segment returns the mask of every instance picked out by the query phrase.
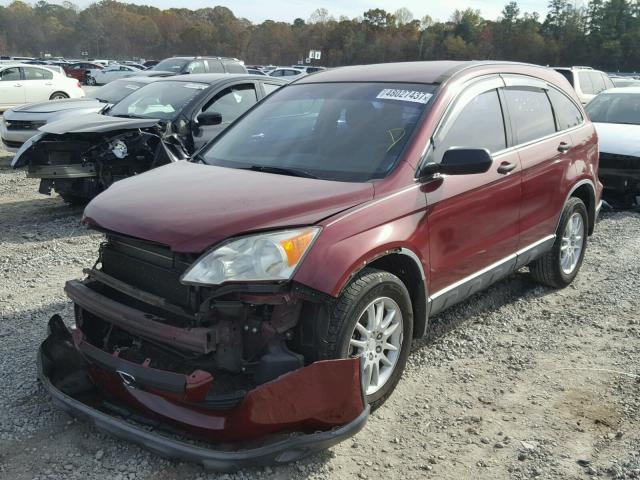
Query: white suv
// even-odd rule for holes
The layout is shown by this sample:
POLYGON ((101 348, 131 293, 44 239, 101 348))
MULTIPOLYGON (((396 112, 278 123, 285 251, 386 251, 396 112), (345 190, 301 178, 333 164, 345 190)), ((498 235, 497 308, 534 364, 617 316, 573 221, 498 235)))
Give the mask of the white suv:
POLYGON ((577 66, 571 67, 556 67, 554 69, 563 75, 574 88, 582 104, 585 105, 598 94, 602 91, 614 87, 613 83, 606 73, 601 71, 595 70, 590 67, 577 66))

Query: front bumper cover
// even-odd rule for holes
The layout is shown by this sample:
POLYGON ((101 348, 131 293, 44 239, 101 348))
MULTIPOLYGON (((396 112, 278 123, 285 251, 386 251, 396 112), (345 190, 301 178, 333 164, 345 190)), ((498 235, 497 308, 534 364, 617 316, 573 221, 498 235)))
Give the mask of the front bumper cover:
MULTIPOLYGON (((281 435, 267 440, 261 435, 259 444, 255 441, 229 449, 230 443, 226 442, 220 444, 222 449, 205 448, 143 428, 125 419, 114 416, 98 408, 94 400, 88 401, 86 395, 67 394, 55 385, 56 365, 48 351, 67 351, 58 358, 59 366, 65 370, 74 359, 83 357, 78 350, 71 352, 68 343, 52 332, 38 351, 38 376, 54 403, 72 415, 90 421, 99 429, 118 437, 138 444, 162 456, 201 464, 205 469, 215 471, 233 471, 243 468, 279 464, 299 460, 319 450, 328 448, 354 435, 363 428, 371 410, 362 397, 359 411, 348 421, 333 427, 316 427, 312 433, 303 433, 297 430, 308 430, 318 419, 318 410, 311 409, 306 413, 307 404, 304 399, 305 384, 316 383, 323 378, 327 378, 327 385, 335 385, 334 371, 346 371, 351 363, 360 361, 356 359, 335 360, 330 362, 346 362, 338 368, 336 364, 319 362, 282 376, 275 380, 249 391, 244 401, 238 407, 222 412, 204 412, 194 407, 193 414, 202 420, 209 420, 216 425, 214 435, 230 433, 232 438, 247 425, 258 431, 265 430, 278 435, 278 427, 284 432, 297 431, 283 439, 281 435), (299 382, 301 389, 296 398, 298 403, 291 401, 291 389, 299 382), (282 403, 290 412, 291 418, 282 417, 282 403), (306 424, 306 428, 291 428, 291 426, 306 424), (318 375, 318 371, 324 371, 323 375, 318 375)), ((183 426, 170 415, 182 408, 183 414, 190 415, 190 411, 176 403, 171 403, 153 393, 124 384, 124 389, 130 389, 133 396, 142 396, 155 400, 158 404, 169 405, 168 416, 145 415, 152 412, 133 407, 133 419, 143 418, 151 423, 183 426)), ((346 408, 338 402, 333 408, 338 419, 343 412, 337 411, 346 408)), ((255 432, 247 431, 247 437, 251 438, 255 432)), ((316 387, 311 395, 318 396, 316 387)), ((114 398, 107 395, 106 399, 110 402, 114 398)), ((115 411, 129 411, 124 407, 115 411)), ((124 405, 122 401, 117 406, 124 405)))

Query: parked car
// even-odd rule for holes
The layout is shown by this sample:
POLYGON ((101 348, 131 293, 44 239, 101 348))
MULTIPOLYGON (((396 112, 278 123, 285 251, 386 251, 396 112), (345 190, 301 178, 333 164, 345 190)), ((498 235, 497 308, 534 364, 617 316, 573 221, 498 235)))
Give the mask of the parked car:
POLYGON ((308 74, 309 74, 321 71, 326 70, 326 67, 320 66, 310 66, 294 65, 293 68, 302 70, 303 71, 308 74))
POLYGON ((604 197, 610 204, 624 208, 640 206, 640 87, 625 87, 612 89, 601 93, 590 102, 587 107, 587 112, 598 133, 600 153, 599 174, 600 179, 604 186, 604 197))
POLYGON ((158 64, 160 62, 157 60, 148 60, 144 62, 143 65, 146 68, 144 69, 148 69, 158 64))
POLYGON ((628 77, 610 77, 615 87, 619 88, 622 87, 640 87, 640 80, 634 78, 628 77))
POLYGON ((130 77, 139 75, 144 71, 133 66, 120 64, 112 64, 100 69, 89 69, 86 74, 87 84, 92 85, 103 85, 117 79, 130 77))
POLYGON ((67 77, 46 66, 17 64, 19 65, 0 65, 0 111, 23 104, 48 100, 54 100, 72 98, 79 98, 85 95, 78 81, 67 77))
POLYGON ((64 70, 67 76, 76 79, 83 84, 88 84, 87 75, 92 70, 96 71, 101 70, 104 68, 102 65, 96 63, 82 62, 74 63, 68 65, 64 70))
POLYGON ((230 73, 234 74, 241 73, 247 73, 245 66, 238 59, 225 57, 203 57, 197 56, 195 57, 173 57, 165 59, 145 72, 149 75, 161 74, 176 75, 188 74, 211 73, 230 73))
POLYGON ((425 335, 428 318, 528 264, 534 280, 557 289, 569 285, 577 275, 594 225, 602 188, 597 178, 597 136, 575 93, 558 73, 544 67, 494 62, 413 62, 338 68, 303 77, 263 101, 195 155, 191 162, 180 162, 119 182, 95 198, 84 211, 84 222, 107 234, 95 265, 84 281, 69 281, 64 289, 75 304, 77 330, 69 332, 58 315, 50 320, 50 335, 40 350, 43 384, 65 408, 82 412, 111 433, 148 445, 162 445, 162 453, 230 469, 270 461, 292 460, 345 438, 361 428, 370 408, 381 406, 400 380, 413 339, 425 335), (81 398, 101 398, 108 395, 118 410, 147 416, 214 441, 269 439, 268 433, 300 432, 269 445, 232 452, 199 450, 126 424, 87 405, 81 398), (65 390, 71 377, 82 392, 65 390))
POLYGON ((258 75, 267 76, 267 74, 261 70, 259 69, 251 68, 247 68, 247 73, 254 75, 258 75))
POLYGON ((595 70, 590 67, 575 66, 573 67, 556 67, 555 70, 562 74, 569 82, 575 90, 582 104, 585 105, 598 94, 603 91, 610 88, 614 88, 614 84, 606 73, 601 71, 595 70))
POLYGON ((38 129, 46 124, 50 123, 69 117, 77 117, 89 113, 97 113, 105 108, 118 102, 141 87, 158 79, 154 77, 131 77, 131 78, 116 80, 93 91, 83 98, 60 100, 53 102, 48 101, 31 103, 6 110, 0 120, 0 139, 6 150, 16 152, 25 142, 38 133, 38 129))
POLYGON ((299 68, 283 67, 279 67, 267 73, 269 75, 275 77, 282 77, 286 80, 291 81, 296 78, 306 75, 306 73, 303 69, 299 68))
POLYGON ((14 168, 28 165, 27 173, 28 177, 41 179, 39 192, 48 195, 53 189, 69 204, 83 204, 118 180, 137 174, 166 163, 185 159, 220 133, 258 101, 284 84, 281 80, 247 75, 207 74, 193 75, 162 78, 135 91, 110 108, 100 112, 66 118, 40 127, 40 133, 23 144, 13 160, 14 168))

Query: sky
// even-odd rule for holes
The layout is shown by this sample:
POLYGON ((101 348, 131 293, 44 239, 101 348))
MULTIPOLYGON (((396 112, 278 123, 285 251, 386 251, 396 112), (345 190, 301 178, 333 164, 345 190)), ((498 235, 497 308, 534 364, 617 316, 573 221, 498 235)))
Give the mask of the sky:
MULTIPOLYGON (((372 8, 381 8, 393 12, 403 6, 409 9, 418 19, 427 14, 437 20, 447 20, 455 9, 471 8, 480 10, 483 17, 496 20, 508 0, 449 0, 445 1, 415 0, 324 0, 317 1, 307 0, 186 0, 123 0, 129 3, 145 4, 161 8, 181 7, 194 9, 221 5, 230 8, 236 16, 246 18, 255 23, 259 23, 267 19, 291 22, 298 17, 306 20, 315 9, 325 7, 334 18, 344 15, 350 18, 360 16, 365 11, 372 8)), ((538 12, 543 17, 546 13, 548 0, 518 0, 521 12, 538 12)), ((77 5, 83 8, 94 2, 91 0, 71 0, 77 5)), ((12 0, 0 0, 0 5, 8 5, 12 0)), ((51 3, 62 3, 62 1, 47 0, 51 3)), ((33 4, 36 0, 27 0, 33 4)))

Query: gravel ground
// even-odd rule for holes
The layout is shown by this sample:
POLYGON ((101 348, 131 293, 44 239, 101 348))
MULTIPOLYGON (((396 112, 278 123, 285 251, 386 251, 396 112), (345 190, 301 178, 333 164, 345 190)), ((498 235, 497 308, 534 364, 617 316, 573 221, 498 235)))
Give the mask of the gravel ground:
POLYGON ((374 413, 362 433, 329 451, 297 464, 225 475, 208 474, 196 465, 166 461, 133 445, 108 437, 53 407, 36 380, 34 360, 37 347, 44 337, 46 321, 53 313, 62 313, 68 322, 73 312, 61 289, 65 280, 80 276, 82 268, 93 263, 100 237, 79 226, 81 210, 65 206, 59 198, 38 195, 36 182, 7 169, 0 169, 0 392, 0 479, 137 479, 272 478, 276 479, 377 478, 517 479, 532 478, 640 478, 640 251, 640 214, 605 212, 589 245, 584 266, 574 285, 559 292, 533 285, 522 270, 483 293, 432 320, 427 338, 415 343, 403 380, 387 403, 374 413))

